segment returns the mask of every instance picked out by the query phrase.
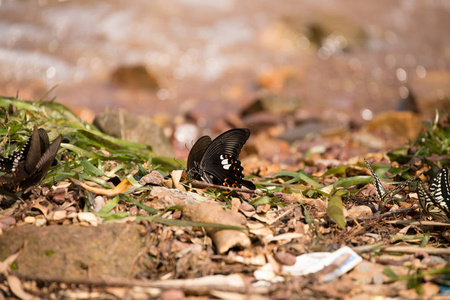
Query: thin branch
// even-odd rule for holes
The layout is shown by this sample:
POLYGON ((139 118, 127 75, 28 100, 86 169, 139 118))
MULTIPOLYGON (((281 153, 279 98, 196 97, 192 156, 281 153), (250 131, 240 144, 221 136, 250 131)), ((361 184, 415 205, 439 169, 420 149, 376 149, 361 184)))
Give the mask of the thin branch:
POLYGON ((450 227, 450 223, 446 223, 433 221, 426 221, 406 220, 392 220, 390 221, 384 221, 389 224, 404 225, 426 226, 448 227, 450 227))
POLYGON ((406 253, 414 254, 420 252, 421 252, 434 255, 450 255, 450 249, 448 248, 435 248, 429 247, 409 246, 388 246, 382 249, 383 252, 406 253))
POLYGON ((192 187, 199 188, 214 188, 223 190, 228 191, 232 191, 245 193, 254 194, 261 196, 265 194, 258 190, 253 190, 241 188, 236 188, 218 185, 212 184, 205 182, 196 180, 191 182, 192 187))
MULTIPOLYGON (((412 207, 395 210, 390 211, 379 215, 377 215, 370 217, 353 219, 349 218, 350 219, 346 219, 347 223, 361 222, 366 221, 381 219, 387 217, 389 217, 396 214, 401 213, 407 212, 413 210, 420 208, 420 206, 412 206, 412 207)), ((325 225, 334 224, 336 223, 332 220, 328 220, 330 221, 326 221, 315 223, 317 225, 325 225)))
POLYGON ((48 275, 28 274, 22 274, 15 271, 10 274, 23 280, 27 280, 43 282, 54 282, 59 283, 95 286, 104 287, 133 287, 156 288, 165 290, 170 289, 180 289, 190 291, 196 291, 205 290, 205 292, 212 290, 216 290, 240 293, 259 293, 264 294, 270 291, 270 287, 256 287, 246 286, 245 284, 239 285, 235 283, 240 281, 235 277, 240 275, 216 275, 193 279, 158 280, 151 280, 107 277, 95 278, 65 278, 48 275))

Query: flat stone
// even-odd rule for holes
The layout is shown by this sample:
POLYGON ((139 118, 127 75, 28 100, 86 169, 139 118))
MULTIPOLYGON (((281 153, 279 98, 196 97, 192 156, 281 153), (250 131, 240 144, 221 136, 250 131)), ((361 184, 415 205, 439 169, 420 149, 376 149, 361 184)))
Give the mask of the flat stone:
POLYGON ((41 228, 31 225, 25 225, 6 230, 0 237, 0 262, 20 248, 23 243, 27 241, 24 251, 18 258, 16 272, 23 275, 45 278, 77 279, 84 278, 99 278, 103 276, 127 277, 129 272, 140 272, 139 268, 133 262, 144 242, 144 237, 140 235, 139 224, 122 224, 112 223, 94 227, 84 227, 76 225, 62 226, 46 226, 41 228))

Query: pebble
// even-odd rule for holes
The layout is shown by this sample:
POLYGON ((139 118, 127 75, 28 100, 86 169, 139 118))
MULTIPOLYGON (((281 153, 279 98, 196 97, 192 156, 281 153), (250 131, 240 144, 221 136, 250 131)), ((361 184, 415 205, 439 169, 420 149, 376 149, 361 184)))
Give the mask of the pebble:
POLYGON ((90 224, 90 225, 97 226, 98 224, 99 223, 97 218, 93 213, 89 212, 81 212, 79 213, 78 214, 78 220, 81 222, 86 222, 90 224))
POLYGON ((43 215, 41 215, 36 217, 35 226, 40 227, 41 227, 47 224, 47 221, 43 215))
POLYGON ((24 222, 28 224, 34 224, 36 220, 36 218, 32 216, 27 216, 24 218, 24 222))
POLYGON ((96 196, 94 199, 94 204, 95 206, 93 210, 96 212, 99 212, 102 208, 104 206, 105 202, 104 198, 101 196, 96 196))
POLYGON ((54 211, 53 215, 52 216, 51 220, 58 221, 65 219, 67 216, 67 212, 64 210, 57 210, 59 211, 54 211))

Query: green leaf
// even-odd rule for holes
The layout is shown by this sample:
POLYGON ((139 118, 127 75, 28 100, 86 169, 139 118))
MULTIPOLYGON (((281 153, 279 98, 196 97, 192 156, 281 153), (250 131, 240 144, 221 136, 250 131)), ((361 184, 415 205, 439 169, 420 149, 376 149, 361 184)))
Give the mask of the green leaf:
POLYGON ((96 155, 89 151, 88 151, 74 145, 65 143, 61 143, 60 146, 61 147, 72 151, 78 154, 81 154, 89 158, 94 158, 95 156, 96 155))
POLYGON ((341 174, 345 174, 346 168, 347 170, 348 165, 343 165, 339 166, 336 166, 338 167, 331 168, 325 172, 322 176, 323 177, 325 177, 331 175, 341 174))
POLYGON ((118 195, 116 196, 105 204, 99 212, 95 213, 98 216, 103 218, 107 216, 114 208, 118 203, 119 203, 120 199, 118 195))
POLYGON ((426 247, 429 241, 430 237, 430 233, 428 231, 424 236, 420 246, 421 247, 423 248, 426 247))
POLYGON ((291 184, 298 181, 299 180, 301 180, 307 183, 316 188, 320 188, 323 186, 309 177, 303 172, 301 171, 297 172, 285 171, 281 171, 277 173, 276 172, 275 177, 283 177, 281 176, 293 177, 292 179, 286 182, 286 184, 291 184))
POLYGON ((260 205, 270 203, 272 203, 272 199, 268 196, 262 196, 250 202, 251 205, 260 205))
POLYGON ((141 216, 136 218, 137 222, 139 220, 147 220, 153 222, 159 223, 172 226, 179 226, 188 227, 186 226, 195 227, 199 227, 212 228, 221 229, 242 230, 247 230, 247 228, 238 226, 229 225, 214 223, 210 223, 190 221, 184 220, 172 219, 168 219, 155 216, 145 217, 141 216))
POLYGON ((396 279, 400 277, 389 267, 385 267, 383 271, 384 274, 389 277, 393 279, 396 279))
POLYGON ((151 214, 156 214, 160 212, 160 211, 145 205, 146 204, 143 204, 133 198, 126 195, 126 200, 132 203, 138 207, 146 211, 151 214))
POLYGON ((106 177, 106 176, 101 170, 96 167, 91 163, 87 160, 83 160, 81 163, 81 164, 86 172, 91 174, 92 175, 102 176, 106 177))
POLYGON ((327 213, 331 219, 333 219, 341 228, 345 228, 346 222, 346 220, 343 211, 343 207, 342 200, 340 196, 332 196, 328 202, 327 213))
POLYGON ((332 184, 328 186, 322 188, 319 190, 327 193, 331 193, 331 191, 339 187, 346 187, 355 185, 366 184, 372 182, 373 178, 370 176, 355 176, 347 178, 343 178, 332 184))

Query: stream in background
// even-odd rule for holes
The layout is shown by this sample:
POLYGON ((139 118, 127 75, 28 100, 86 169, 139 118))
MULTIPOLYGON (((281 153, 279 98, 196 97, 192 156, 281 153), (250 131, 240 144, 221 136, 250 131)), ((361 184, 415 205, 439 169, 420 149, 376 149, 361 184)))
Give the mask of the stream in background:
POLYGON ((401 107, 406 99, 415 98, 420 112, 431 115, 436 107, 443 107, 450 94, 450 1, 392 1, 386 0, 370 2, 325 0, 319 1, 299 1, 289 0, 281 2, 253 0, 243 2, 234 0, 118 1, 6 1, 0 2, 0 96, 16 96, 25 99, 38 99, 54 86, 60 84, 50 95, 80 113, 87 109, 95 113, 119 107, 147 116, 164 116, 171 118, 192 113, 203 116, 201 125, 240 110, 257 98, 273 96, 278 104, 292 105, 303 114, 325 118, 368 120, 376 113, 401 107))

